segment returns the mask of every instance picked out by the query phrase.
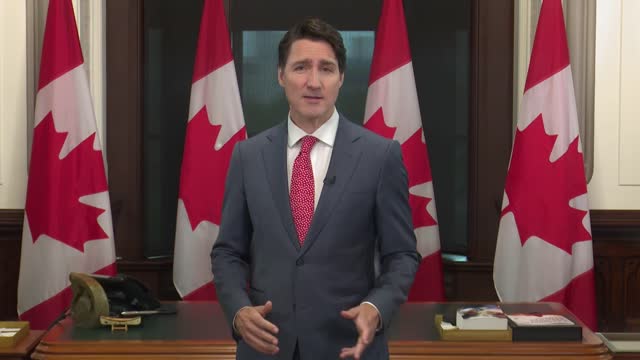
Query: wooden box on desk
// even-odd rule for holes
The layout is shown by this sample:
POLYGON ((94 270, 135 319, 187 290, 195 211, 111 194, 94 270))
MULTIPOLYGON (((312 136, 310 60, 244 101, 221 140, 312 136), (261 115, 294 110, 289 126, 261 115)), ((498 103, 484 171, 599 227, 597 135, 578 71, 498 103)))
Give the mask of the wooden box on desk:
POLYGON ((11 336, 4 336, 7 334, 0 333, 0 347, 6 348, 7 347, 13 347, 17 344, 24 338, 28 335, 30 330, 29 323, 25 321, 0 321, 0 329, 20 329, 11 336))

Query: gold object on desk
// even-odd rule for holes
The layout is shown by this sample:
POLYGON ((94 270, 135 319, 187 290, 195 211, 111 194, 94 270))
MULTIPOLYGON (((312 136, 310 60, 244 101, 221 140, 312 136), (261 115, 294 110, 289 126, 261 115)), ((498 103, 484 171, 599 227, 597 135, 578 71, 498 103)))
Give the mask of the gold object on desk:
POLYGON ((128 318, 110 317, 106 316, 100 316, 100 325, 111 326, 111 331, 113 332, 117 331, 121 331, 128 332, 128 326, 136 326, 141 324, 141 316, 134 317, 128 318))
POLYGON ((0 347, 13 347, 25 337, 29 334, 30 328, 29 323, 25 321, 0 321, 0 347))

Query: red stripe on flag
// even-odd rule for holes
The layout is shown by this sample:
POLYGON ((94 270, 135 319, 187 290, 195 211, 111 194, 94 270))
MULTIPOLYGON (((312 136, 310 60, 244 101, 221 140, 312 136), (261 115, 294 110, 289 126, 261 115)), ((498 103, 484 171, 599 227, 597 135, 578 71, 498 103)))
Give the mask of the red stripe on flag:
POLYGON ((39 90, 60 76, 83 63, 83 58, 78 36, 74 14, 71 0, 50 0, 43 41, 39 79, 38 90, 39 90))
MULTIPOLYGON (((54 321, 65 311, 69 308, 73 295, 70 285, 57 294, 51 297, 21 314, 20 319, 24 321, 29 321, 30 325, 30 328, 38 330, 47 329, 53 321, 54 321)), ((115 263, 103 268, 95 272, 95 274, 112 276, 116 274, 116 266, 115 263)))
POLYGON ((188 301, 216 301, 218 300, 214 284, 210 282, 188 294, 183 297, 183 300, 188 301))
POLYGON ((445 301, 445 296, 443 283, 441 251, 437 251, 432 254, 423 258, 417 272, 412 286, 409 293, 408 300, 410 302, 433 301, 445 301))
POLYGON ((572 279, 570 283, 564 288, 555 293, 548 296, 539 301, 557 302, 562 303, 586 325, 594 332, 597 328, 597 320, 595 299, 594 276, 593 268, 572 279))
POLYGON ((383 6, 382 13, 376 34, 375 44, 372 61, 369 83, 370 85, 379 79, 411 61, 410 50, 403 8, 402 4, 402 0, 388 0, 383 2, 383 6))
POLYGON ((197 81, 224 65, 233 60, 232 55, 229 37, 227 30, 227 24, 222 0, 205 0, 202 18, 199 33, 194 70, 193 77, 193 82, 197 81))
POLYGON ((570 59, 566 36, 565 26, 562 8, 561 0, 544 0, 542 6, 538 22, 524 91, 526 91, 539 83, 555 74, 566 67, 570 65, 570 59))

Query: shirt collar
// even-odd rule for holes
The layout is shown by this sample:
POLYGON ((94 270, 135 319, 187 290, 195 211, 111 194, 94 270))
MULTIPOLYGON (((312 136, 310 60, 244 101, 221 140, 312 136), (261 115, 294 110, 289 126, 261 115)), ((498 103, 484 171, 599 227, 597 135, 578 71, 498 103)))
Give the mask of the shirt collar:
POLYGON ((339 119, 339 114, 334 106, 334 111, 330 118, 319 128, 313 134, 307 134, 294 123, 293 122, 289 114, 287 123, 288 129, 288 145, 290 148, 296 145, 300 139, 307 135, 312 135, 327 145, 333 147, 337 131, 339 119))

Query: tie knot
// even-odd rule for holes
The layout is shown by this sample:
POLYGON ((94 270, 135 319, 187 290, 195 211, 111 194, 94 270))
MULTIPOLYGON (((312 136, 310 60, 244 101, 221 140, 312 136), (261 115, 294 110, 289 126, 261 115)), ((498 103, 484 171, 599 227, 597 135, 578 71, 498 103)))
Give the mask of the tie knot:
POLYGON ((314 145, 317 141, 318 140, 316 137, 308 135, 302 138, 301 153, 308 154, 311 150, 314 145))

